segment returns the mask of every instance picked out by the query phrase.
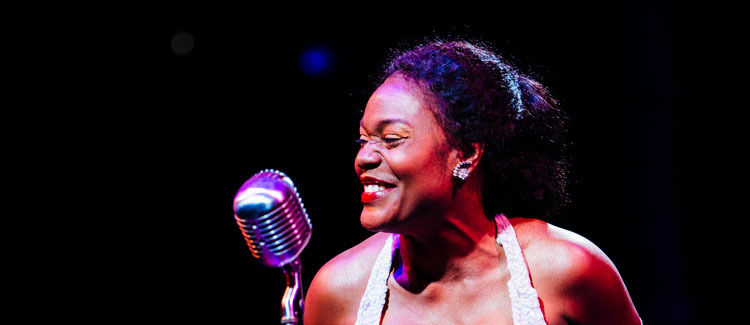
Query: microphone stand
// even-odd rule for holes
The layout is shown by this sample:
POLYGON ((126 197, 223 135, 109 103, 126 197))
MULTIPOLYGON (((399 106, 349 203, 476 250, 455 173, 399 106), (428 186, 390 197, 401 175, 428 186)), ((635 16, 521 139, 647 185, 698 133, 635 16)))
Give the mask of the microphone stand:
POLYGON ((295 260, 287 264, 282 267, 286 280, 286 289, 282 298, 281 306, 282 312, 281 325, 293 325, 302 324, 302 317, 304 310, 304 296, 301 275, 301 262, 299 256, 295 260))

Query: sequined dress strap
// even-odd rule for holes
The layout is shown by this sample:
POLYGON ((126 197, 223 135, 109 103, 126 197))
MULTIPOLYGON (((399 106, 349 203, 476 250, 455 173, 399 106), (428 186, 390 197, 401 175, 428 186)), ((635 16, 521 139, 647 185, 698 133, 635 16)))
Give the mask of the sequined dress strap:
POLYGON ((386 295, 388 289, 387 283, 391 268, 393 256, 399 245, 399 234, 392 234, 386 241, 377 258, 374 266, 369 278, 366 289, 360 304, 355 325, 378 325, 380 322, 386 295))
POLYGON ((540 305, 536 289, 531 284, 530 277, 527 265, 519 244, 517 238, 515 231, 507 218, 502 213, 495 217, 496 228, 498 234, 496 239, 498 244, 502 246, 506 255, 507 263, 510 274, 510 278, 508 282, 508 287, 511 303, 514 324, 546 324, 540 305))

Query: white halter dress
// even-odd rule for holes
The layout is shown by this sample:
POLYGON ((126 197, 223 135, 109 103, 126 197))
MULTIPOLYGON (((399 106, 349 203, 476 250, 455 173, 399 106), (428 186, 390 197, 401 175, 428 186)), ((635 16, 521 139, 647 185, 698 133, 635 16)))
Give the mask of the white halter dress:
MULTIPOLYGON (((503 247, 505 251, 510 277, 508 285, 512 310, 512 316, 514 324, 534 325, 541 324, 546 324, 540 305, 536 289, 531 284, 529 272, 514 230, 511 224, 502 213, 495 217, 497 235, 496 242, 503 247)), ((399 246, 399 234, 393 234, 386 242, 378 256, 369 279, 365 292, 360 304, 355 325, 376 325, 380 324, 387 291, 387 283, 392 265, 393 256, 399 246)))

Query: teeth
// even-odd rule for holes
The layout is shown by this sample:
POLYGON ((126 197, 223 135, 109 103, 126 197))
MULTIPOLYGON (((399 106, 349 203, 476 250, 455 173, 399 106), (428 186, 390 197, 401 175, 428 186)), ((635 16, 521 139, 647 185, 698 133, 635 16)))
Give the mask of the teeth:
POLYGON ((369 184, 364 186, 364 191, 370 193, 370 192, 374 192, 382 190, 385 190, 385 187, 380 185, 374 184, 369 184))

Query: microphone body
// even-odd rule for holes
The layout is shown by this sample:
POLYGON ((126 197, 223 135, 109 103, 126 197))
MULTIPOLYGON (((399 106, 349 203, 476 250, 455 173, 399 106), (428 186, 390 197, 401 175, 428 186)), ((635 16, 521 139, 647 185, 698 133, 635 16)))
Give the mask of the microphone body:
POLYGON ((235 218, 244 236, 253 256, 259 259, 264 264, 271 267, 282 267, 297 258, 310 240, 312 227, 308 215, 293 183, 287 175, 279 171, 267 169, 257 173, 245 182, 238 191, 234 199, 234 206, 235 218))
POLYGON ((301 278, 301 263, 299 256, 311 239, 312 225, 295 186, 287 175, 277 170, 266 169, 255 174, 242 185, 235 196, 233 205, 236 221, 253 256, 266 266, 282 268, 286 277, 286 288, 282 301, 282 324, 297 324, 304 310, 304 297, 301 278))

